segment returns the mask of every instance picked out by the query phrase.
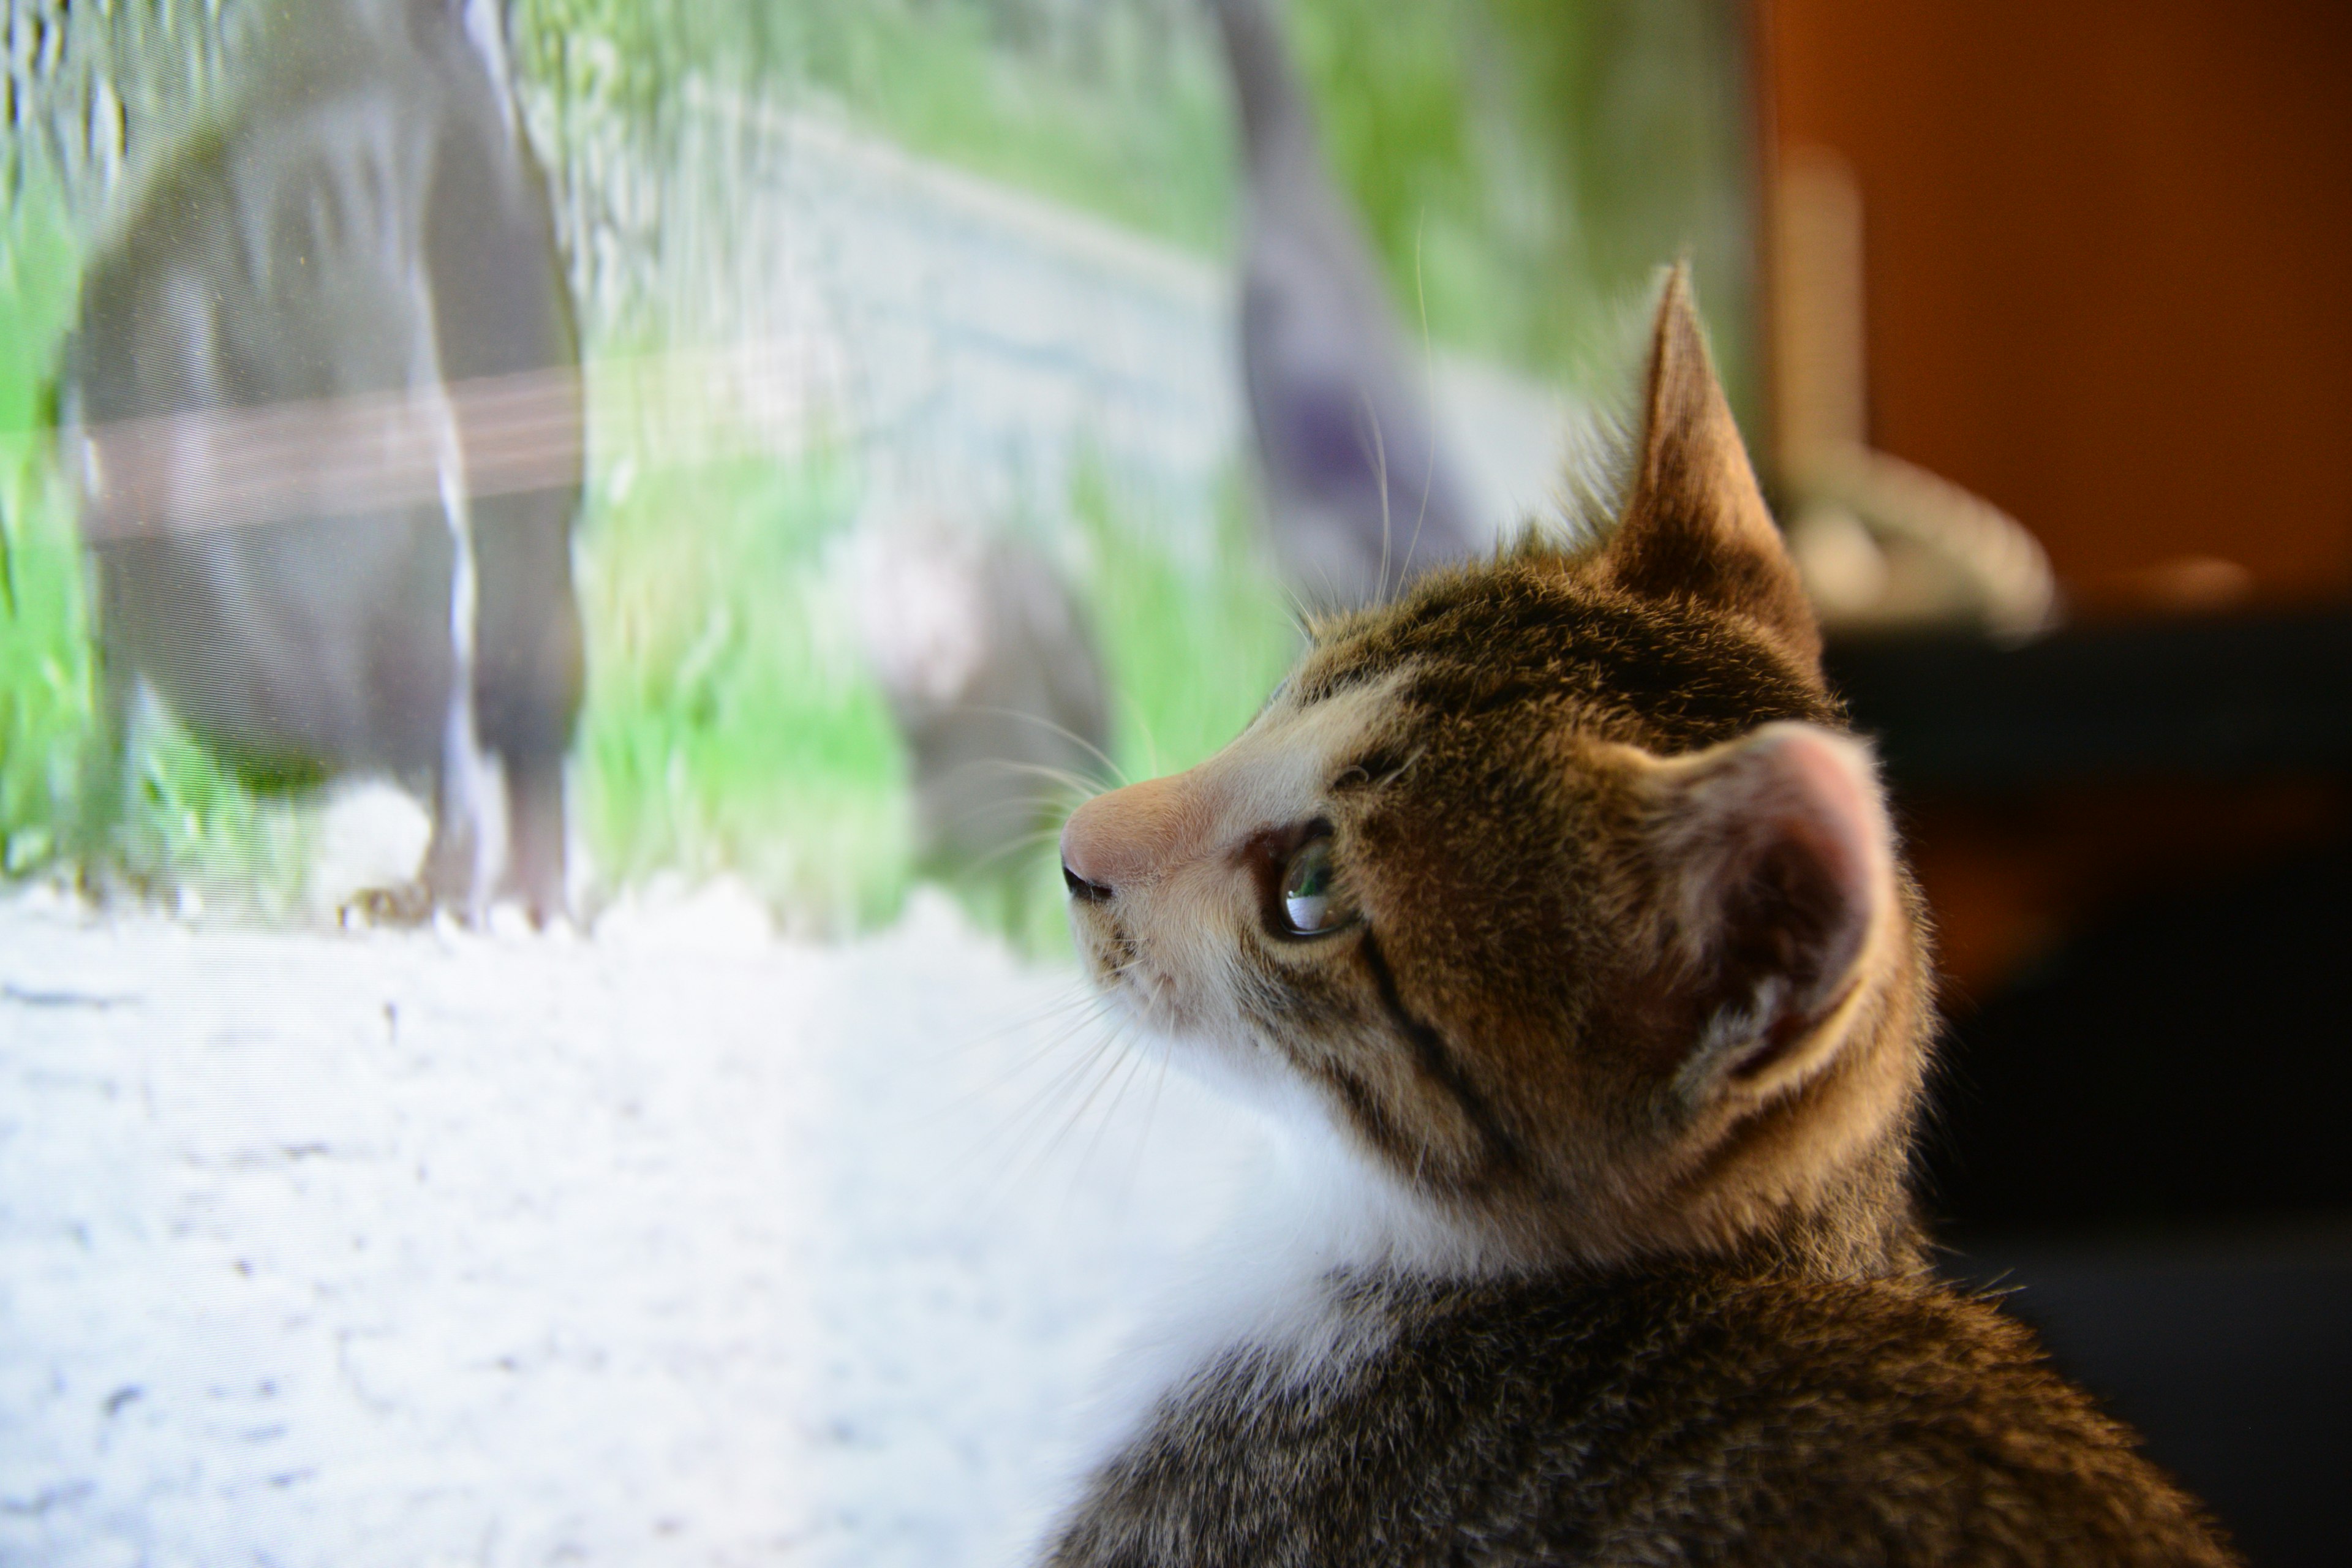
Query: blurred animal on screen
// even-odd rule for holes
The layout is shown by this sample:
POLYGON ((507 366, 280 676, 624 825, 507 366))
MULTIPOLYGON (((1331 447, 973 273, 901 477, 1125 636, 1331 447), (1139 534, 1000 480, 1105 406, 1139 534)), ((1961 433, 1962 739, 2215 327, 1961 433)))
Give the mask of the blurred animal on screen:
POLYGON ((536 919, 562 909, 565 884, 563 765, 581 695, 583 658, 570 550, 583 457, 578 337, 544 181, 508 98, 502 19, 492 0, 309 0, 270 21, 260 58, 224 112, 202 118, 145 171, 88 270, 63 371, 61 420, 94 573, 110 726, 101 774, 85 793, 100 828, 122 803, 121 755, 142 684, 199 740, 252 781, 291 784, 339 773, 388 773, 430 794, 434 827, 416 886, 387 895, 391 908, 478 913, 493 897, 518 897, 536 919))
POLYGON ((985 535, 920 517, 872 530, 862 541, 856 569, 857 615, 868 655, 909 753, 919 869, 951 879, 1001 883, 1018 892, 1066 803, 1087 793, 1107 766, 1108 697, 1099 654, 1087 615, 1052 563, 1032 544, 1003 533, 985 535))
POLYGON ((1489 532, 1476 524, 1438 437, 1424 391, 1389 305, 1370 242, 1325 164, 1309 104, 1265 0, 1211 0, 1224 44, 1239 116, 1244 163, 1244 228, 1239 342, 1276 552, 1295 592, 1321 608, 1346 608, 1382 599, 1418 574, 1486 547, 1489 532))
POLYGON ((1392 603, 1318 620, 1307 652, 1236 741, 1199 767, 1087 802, 1064 830, 1064 866, 1080 950, 1099 988, 1157 1049, 1261 1108, 1279 1142, 1275 1163, 1195 1289, 1171 1294, 1118 1434, 1045 1552, 1055 1565, 1735 1563, 2220 1564, 2234 1561, 2197 1505, 2140 1456, 2135 1436, 2052 1371, 2022 1323, 1936 1279, 1908 1183, 1935 1027, 1927 933, 1871 758, 1822 677, 1820 630, 1753 476, 1678 269, 1658 310, 1625 496, 1571 547, 1534 530, 1500 557, 1429 574, 1392 603))

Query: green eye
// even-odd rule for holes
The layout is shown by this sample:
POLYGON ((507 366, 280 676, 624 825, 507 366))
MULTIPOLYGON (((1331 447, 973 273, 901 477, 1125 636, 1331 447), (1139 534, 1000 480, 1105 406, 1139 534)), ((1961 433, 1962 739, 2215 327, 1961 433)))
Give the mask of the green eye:
POLYGON ((1336 894, 1329 837, 1320 836, 1298 849, 1285 870, 1282 886, 1282 910, 1290 933, 1299 935, 1315 935, 1329 931, 1345 922, 1336 894))

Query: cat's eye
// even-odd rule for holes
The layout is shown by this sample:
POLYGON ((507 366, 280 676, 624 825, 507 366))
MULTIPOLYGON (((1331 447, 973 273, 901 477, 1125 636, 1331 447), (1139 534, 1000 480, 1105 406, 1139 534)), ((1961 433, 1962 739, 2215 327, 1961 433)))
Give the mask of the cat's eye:
POLYGON ((1346 923, 1348 917, 1337 889, 1330 837, 1319 834, 1294 852, 1283 873, 1280 892, 1280 915, 1288 934, 1301 936, 1323 934, 1346 923))

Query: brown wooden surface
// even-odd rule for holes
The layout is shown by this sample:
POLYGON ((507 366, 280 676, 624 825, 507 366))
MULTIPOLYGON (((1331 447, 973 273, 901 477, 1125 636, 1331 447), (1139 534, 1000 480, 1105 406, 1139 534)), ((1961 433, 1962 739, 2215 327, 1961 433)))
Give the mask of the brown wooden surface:
POLYGON ((2246 567, 2262 599, 2307 599, 2352 592, 2352 5, 2341 0, 1763 0, 1766 74, 1779 144, 1826 143, 1855 167, 1864 198, 1871 426, 1874 444, 1978 489, 2041 537, 2078 604, 2129 599, 2168 559, 2214 556, 2246 567))

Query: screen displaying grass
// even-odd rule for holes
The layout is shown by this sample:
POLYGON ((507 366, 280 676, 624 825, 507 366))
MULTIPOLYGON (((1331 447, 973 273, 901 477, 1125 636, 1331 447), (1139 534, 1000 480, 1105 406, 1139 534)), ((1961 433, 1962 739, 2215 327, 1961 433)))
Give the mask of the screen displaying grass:
POLYGON ((89 658, 80 578, 80 552, 50 459, 43 375, 72 304, 76 254, 55 194, 36 191, 19 199, 7 215, 5 245, 0 245, 0 865, 15 875, 38 868, 61 851, 71 830, 81 739, 90 722, 89 658))
MULTIPOLYGON (((1725 0, 1645 0, 1640 5, 1567 5, 1539 0, 1270 0, 1286 20, 1336 175, 1360 212, 1404 320, 1434 341, 1549 376, 1581 379, 1596 352, 1615 353, 1619 313, 1669 260, 1692 258, 1735 406, 1749 406, 1752 298, 1744 8, 1725 0)), ((1236 223, 1233 112, 1205 0, 517 0, 515 45, 555 128, 593 121, 658 139, 687 102, 679 84, 700 77, 835 112, 911 150, 1207 254, 1226 252, 1236 223)))
MULTIPOLYGON (((581 588, 591 672, 572 764, 572 793, 602 899, 659 877, 739 876, 793 929, 839 932, 890 917, 909 884, 910 849, 903 753, 841 611, 832 549, 857 511, 851 466, 821 449, 788 458, 738 454, 682 459, 629 402, 632 381, 591 364, 595 469, 580 531, 581 588)), ((274 918, 301 911, 316 798, 255 788, 219 764, 152 705, 136 714, 124 801, 111 811, 83 795, 102 724, 83 554, 46 421, 44 377, 71 312, 75 250, 57 204, 28 201, 15 208, 0 267, 0 824, 8 876, 84 875, 92 887, 274 918)), ((1297 630, 1256 547, 1244 486, 1223 486, 1215 548, 1204 563, 1181 563, 1160 542, 1169 533, 1098 465, 1082 465, 1066 509, 1083 534, 1084 597, 1094 608, 1115 693, 1113 763, 1118 776, 1142 776, 1197 761, 1240 729, 1297 647, 1297 630)), ((1063 942, 1057 868, 1048 842, 1038 841, 1011 876, 958 890, 978 917, 1040 952, 1063 942)))
POLYGON ((577 752, 574 796, 603 875, 619 885, 676 870, 690 880, 729 870, 743 877, 794 924, 832 930, 889 914, 903 886, 908 852, 902 760, 889 717, 825 591, 824 545, 850 518, 855 496, 844 468, 822 457, 796 461, 748 458, 656 469, 631 482, 599 484, 583 535, 582 595, 589 652, 589 695, 577 752))
MULTIPOLYGON (((847 443, 692 453, 645 421, 622 354, 658 358, 667 347, 644 278, 590 301, 591 474, 576 544, 590 676, 571 763, 570 795, 597 904, 658 878, 740 877, 793 930, 835 933, 891 918, 910 886, 912 837, 904 753, 839 605, 835 548, 860 512, 861 467, 847 443)), ((1706 0, 1566 8, 1528 0, 1294 0, 1283 6, 1338 174, 1363 214, 1410 331, 1558 377, 1658 258, 1696 250, 1732 379, 1743 375, 1741 114, 1732 8, 1706 0)), ((533 133, 565 189, 595 189, 594 147, 627 146, 656 171, 700 79, 816 116, 1210 258, 1229 253, 1236 223, 1231 112, 1208 19, 1198 0, 515 0, 512 48, 533 133)), ((151 706, 139 713, 120 802, 88 798, 102 719, 84 559, 53 450, 47 385, 74 310, 79 250, 107 208, 98 160, 66 155, 89 102, 123 104, 129 144, 168 145, 163 79, 126 47, 80 69, 147 71, 100 94, 85 79, 0 132, 14 194, 0 228, 0 873, 79 876, 97 888, 278 917, 304 910, 319 797, 240 781, 151 706)), ((1263 556, 1242 458, 1202 519, 1159 516, 1154 490, 1090 461, 1033 517, 997 521, 1042 531, 1093 615, 1111 687, 1112 773, 1140 777, 1199 760, 1243 725, 1298 647, 1298 630, 1263 556)), ((1055 858, 1041 836, 1010 875, 959 889, 977 918, 1042 951, 1064 942, 1055 858)), ((263 36, 252 0, 225 0, 214 23, 223 41, 263 36)), ((165 13, 153 4, 120 6, 126 38, 165 13)))

